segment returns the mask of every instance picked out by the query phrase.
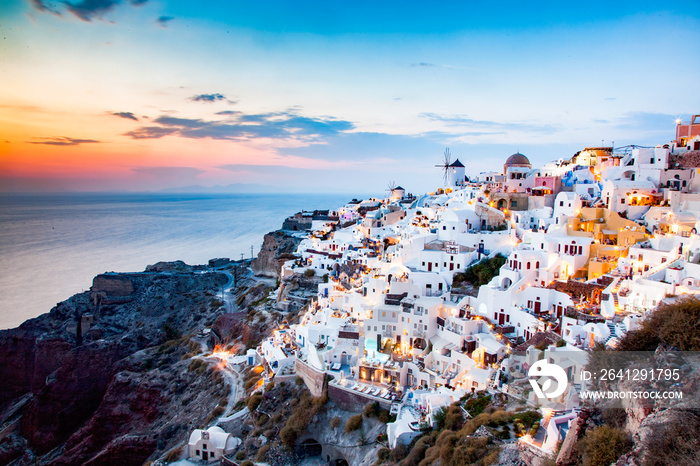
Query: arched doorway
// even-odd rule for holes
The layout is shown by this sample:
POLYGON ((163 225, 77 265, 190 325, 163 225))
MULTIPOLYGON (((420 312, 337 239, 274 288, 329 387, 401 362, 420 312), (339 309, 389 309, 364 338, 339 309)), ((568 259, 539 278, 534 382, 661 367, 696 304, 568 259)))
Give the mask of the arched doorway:
POLYGON ((296 446, 296 452, 298 456, 303 458, 310 457, 318 456, 322 455, 323 450, 321 445, 316 439, 311 438, 305 440, 296 446))

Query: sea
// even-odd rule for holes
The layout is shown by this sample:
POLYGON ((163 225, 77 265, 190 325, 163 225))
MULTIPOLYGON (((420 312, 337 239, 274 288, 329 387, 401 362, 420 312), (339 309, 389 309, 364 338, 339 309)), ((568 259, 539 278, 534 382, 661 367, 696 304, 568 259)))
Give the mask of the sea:
POLYGON ((281 228, 284 218, 302 210, 336 209, 358 195, 340 194, 117 194, 71 193, 67 194, 0 194, 0 329, 14 328, 26 320, 47 312, 58 303, 75 294, 89 289, 94 276, 107 271, 126 272, 142 271, 149 265, 161 261, 181 260, 192 265, 207 263, 209 259, 223 257, 234 259, 249 258, 259 252, 265 233, 281 228))

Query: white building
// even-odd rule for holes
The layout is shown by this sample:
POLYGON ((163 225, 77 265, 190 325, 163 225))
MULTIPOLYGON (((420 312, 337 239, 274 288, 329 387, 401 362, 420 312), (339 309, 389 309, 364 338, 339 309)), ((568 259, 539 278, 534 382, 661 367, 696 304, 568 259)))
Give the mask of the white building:
POLYGON ((191 433, 188 443, 188 456, 195 459, 209 462, 220 461, 224 455, 230 455, 240 446, 241 440, 226 432, 221 428, 217 426, 213 426, 206 430, 196 429, 191 433))

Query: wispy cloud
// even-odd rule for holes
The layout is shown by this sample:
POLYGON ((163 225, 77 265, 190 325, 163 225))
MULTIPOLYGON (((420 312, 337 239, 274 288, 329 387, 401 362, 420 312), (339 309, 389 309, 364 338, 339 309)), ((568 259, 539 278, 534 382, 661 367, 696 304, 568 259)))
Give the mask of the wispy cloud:
POLYGON ((175 19, 174 17, 168 16, 161 16, 156 20, 159 25, 159 26, 164 27, 164 28, 168 26, 168 23, 175 19))
POLYGON ((172 178, 193 177, 202 173, 204 173, 204 171, 200 169, 192 167, 181 167, 160 166, 156 167, 143 167, 131 168, 134 172, 153 176, 161 178, 172 178))
POLYGON ((81 139, 66 137, 43 137, 41 138, 34 138, 39 140, 37 141, 28 141, 29 143, 34 144, 50 145, 59 146, 75 146, 80 144, 89 143, 99 143, 100 141, 89 139, 81 139))
MULTIPOLYGON (((67 1, 61 2, 61 6, 67 11, 84 21, 89 22, 95 19, 102 19, 103 15, 111 11, 121 3, 121 0, 83 0, 79 2, 71 2, 67 1)), ((48 12, 62 17, 62 13, 57 4, 43 0, 31 0, 32 6, 39 11, 44 12, 48 12)), ((127 3, 134 6, 140 6, 148 2, 148 0, 132 0, 127 3)))
POLYGON ((110 114, 121 118, 130 119, 135 121, 139 121, 139 119, 131 112, 111 112, 110 114))
POLYGON ((436 64, 427 62, 417 62, 419 63, 414 63, 409 66, 413 67, 433 67, 437 66, 436 64))
POLYGON ((43 12, 47 12, 61 16, 60 11, 56 9, 54 5, 49 5, 42 0, 31 0, 32 6, 39 11, 43 12))
POLYGON ((479 120, 473 119, 465 115, 444 115, 433 113, 423 113, 419 115, 431 121, 440 122, 449 126, 479 129, 489 129, 499 131, 518 131, 535 132, 545 134, 557 133, 560 129, 556 126, 551 124, 540 124, 529 122, 500 122, 485 120, 479 120))
POLYGON ((246 140, 260 138, 283 139, 293 139, 311 142, 323 137, 336 135, 355 128, 351 122, 330 117, 315 118, 302 116, 292 112, 278 112, 261 114, 232 114, 224 120, 216 121, 165 116, 158 117, 152 122, 160 126, 152 126, 142 127, 124 134, 134 139, 155 139, 170 135, 193 139, 246 140))
POLYGON ((628 112, 616 121, 616 127, 623 129, 635 129, 647 131, 653 131, 670 132, 670 128, 675 128, 676 115, 659 113, 645 112, 638 111, 636 112, 628 112))
POLYGON ((175 133, 178 130, 174 128, 167 128, 155 126, 148 126, 146 127, 142 127, 132 131, 125 133, 124 135, 136 140, 145 139, 158 139, 175 133))
POLYGON ((225 101, 227 100, 225 96, 219 93, 214 93, 210 94, 201 94, 190 97, 190 100, 197 102, 201 102, 210 103, 221 101, 225 101))

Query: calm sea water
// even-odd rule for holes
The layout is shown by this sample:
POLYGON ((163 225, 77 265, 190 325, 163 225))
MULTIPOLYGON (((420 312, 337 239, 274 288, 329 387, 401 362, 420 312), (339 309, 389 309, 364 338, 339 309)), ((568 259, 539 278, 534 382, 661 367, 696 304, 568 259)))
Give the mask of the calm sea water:
POLYGON ((0 195, 0 328, 13 328, 28 319, 49 311, 56 303, 89 288, 95 275, 108 271, 126 272, 141 271, 148 265, 160 261, 182 260, 189 264, 202 264, 215 257, 250 257, 251 247, 258 253, 265 233, 280 228, 284 218, 302 209, 307 210, 338 207, 352 198, 347 195, 292 194, 242 194, 220 195, 132 194, 4 195, 0 195))

